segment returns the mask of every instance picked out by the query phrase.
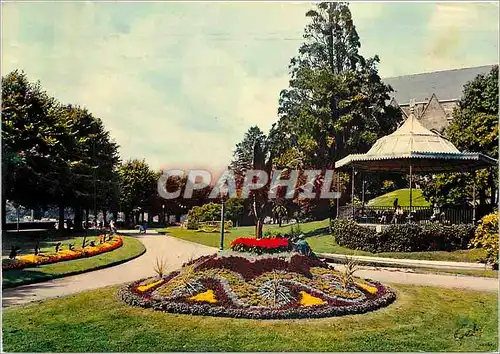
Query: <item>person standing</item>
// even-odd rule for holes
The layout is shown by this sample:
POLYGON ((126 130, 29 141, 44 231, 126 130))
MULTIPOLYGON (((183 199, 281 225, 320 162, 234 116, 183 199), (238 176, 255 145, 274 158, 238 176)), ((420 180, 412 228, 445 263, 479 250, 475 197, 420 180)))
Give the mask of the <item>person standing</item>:
POLYGON ((397 197, 394 201, 393 205, 394 207, 394 211, 396 211, 396 209, 397 209, 399 205, 398 200, 398 199, 397 197))
POLYGON ((114 220, 112 218, 109 223, 110 229, 110 231, 112 235, 116 233, 117 232, 114 220))

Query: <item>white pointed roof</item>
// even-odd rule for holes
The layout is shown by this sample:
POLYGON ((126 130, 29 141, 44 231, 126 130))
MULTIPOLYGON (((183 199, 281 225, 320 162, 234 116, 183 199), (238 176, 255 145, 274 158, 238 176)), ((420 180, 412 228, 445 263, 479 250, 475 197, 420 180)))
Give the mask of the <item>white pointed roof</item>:
POLYGON ((378 139, 368 152, 364 154, 351 154, 336 162, 334 168, 343 168, 350 167, 367 171, 381 171, 407 173, 411 165, 414 172, 437 172, 456 171, 460 172, 483 168, 498 164, 497 160, 479 153, 460 152, 449 140, 423 127, 412 112, 402 126, 391 134, 378 139))
POLYGON ((404 123, 393 133, 377 140, 370 150, 364 155, 392 155, 409 154, 414 152, 451 153, 461 153, 449 140, 429 130, 422 126, 413 113, 410 113, 410 115, 404 123))

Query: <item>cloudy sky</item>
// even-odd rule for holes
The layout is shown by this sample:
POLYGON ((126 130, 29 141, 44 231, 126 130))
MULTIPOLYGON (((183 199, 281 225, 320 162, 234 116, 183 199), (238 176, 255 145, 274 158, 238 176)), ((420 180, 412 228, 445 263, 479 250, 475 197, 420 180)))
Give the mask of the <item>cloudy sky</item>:
MULTIPOLYGON (((152 167, 217 168, 228 165, 234 146, 249 127, 257 124, 266 132, 276 119, 279 92, 288 85, 288 66, 290 58, 297 53, 306 19, 304 14, 313 6, 309 3, 113 3, 109 2, 37 3, 2 3, 2 75, 18 68, 24 70, 31 80, 39 80, 49 93, 63 102, 85 106, 96 116, 101 117, 119 144, 122 158, 144 157, 152 167)), ((384 77, 498 63, 498 5, 494 3, 356 3, 350 5, 362 45, 361 52, 366 56, 380 55, 380 75, 384 77)))

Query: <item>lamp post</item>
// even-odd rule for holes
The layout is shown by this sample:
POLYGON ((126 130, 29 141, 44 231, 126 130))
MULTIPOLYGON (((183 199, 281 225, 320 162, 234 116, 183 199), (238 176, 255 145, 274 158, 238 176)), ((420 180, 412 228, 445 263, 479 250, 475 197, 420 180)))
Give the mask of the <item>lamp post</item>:
POLYGON ((221 193, 221 217, 220 236, 220 245, 219 249, 222 251, 224 247, 224 227, 225 207, 225 199, 226 193, 221 193))
POLYGON ((166 205, 162 204, 163 220, 166 228, 166 224, 165 211, 165 206, 166 205))

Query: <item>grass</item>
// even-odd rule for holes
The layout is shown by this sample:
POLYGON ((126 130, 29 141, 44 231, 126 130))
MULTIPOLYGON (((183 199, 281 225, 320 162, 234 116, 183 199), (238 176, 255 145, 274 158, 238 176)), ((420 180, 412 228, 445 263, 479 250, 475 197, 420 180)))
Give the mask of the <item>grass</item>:
POLYGON ((284 320, 264 321, 169 314, 146 309, 128 306, 116 299, 117 286, 82 293, 65 298, 49 300, 40 303, 4 309, 3 316, 3 350, 9 352, 124 352, 245 351, 249 352, 260 351, 319 351, 339 352, 350 351, 392 352, 397 351, 413 352, 462 351, 498 351, 498 295, 490 293, 405 285, 391 285, 397 292, 397 301, 386 308, 371 313, 333 318, 302 320, 284 320))
MULTIPOLYGON (((410 202, 409 193, 409 189, 407 188, 393 191, 377 197, 371 200, 367 204, 368 206, 389 207, 393 207, 394 200, 398 197, 398 204, 402 206, 409 206, 409 200, 410 202)), ((412 194, 412 206, 431 206, 431 204, 423 198, 422 190, 418 189, 413 189, 412 194)))
MULTIPOLYGON (((381 257, 405 259, 428 260, 447 261, 470 262, 476 262, 478 259, 485 258, 487 252, 483 249, 477 249, 459 250, 450 252, 444 251, 422 252, 396 252, 376 253, 354 250, 344 247, 338 245, 332 236, 327 234, 328 219, 322 221, 318 221, 300 224, 300 228, 305 235, 308 236, 307 241, 314 251, 320 253, 330 253, 365 256, 381 257)), ((179 238, 184 240, 201 244, 213 247, 219 247, 220 237, 219 233, 209 233, 197 232, 193 230, 182 229, 178 227, 173 227, 163 230, 166 235, 179 238)), ((254 237, 254 227, 249 227, 231 228, 230 233, 225 234, 224 243, 224 248, 229 248, 231 241, 239 237, 254 237)), ((290 230, 291 226, 284 226, 280 228, 278 225, 265 225, 264 230, 285 232, 290 230)))
POLYGON ((473 263, 482 258, 486 258, 486 250, 473 248, 473 249, 449 251, 405 252, 389 252, 373 253, 365 251, 354 250, 338 245, 335 240, 331 235, 321 235, 308 238, 307 241, 314 251, 320 253, 331 253, 351 255, 366 256, 391 258, 402 259, 427 260, 444 261, 469 262, 473 263))
POLYGON ((140 241, 132 237, 123 236, 123 245, 115 250, 91 257, 44 265, 37 267, 3 271, 2 288, 8 288, 28 284, 36 283, 66 276, 82 273, 122 263, 129 260, 137 257, 145 252, 145 247, 140 241))
MULTIPOLYGON (((220 233, 212 233, 198 232, 194 230, 189 230, 178 227, 171 227, 166 229, 156 230, 162 233, 185 240, 213 247, 219 247, 220 241, 220 233)), ((229 248, 232 241, 237 238, 242 237, 255 237, 255 228, 252 226, 244 226, 246 227, 231 228, 224 236, 224 247, 229 248)), ((310 235, 319 232, 323 229, 328 227, 328 219, 322 221, 318 221, 300 224, 301 231, 306 235, 310 235)), ((284 233, 290 230, 292 226, 282 226, 281 228, 276 223, 271 225, 265 225, 263 231, 280 231, 284 233)))

